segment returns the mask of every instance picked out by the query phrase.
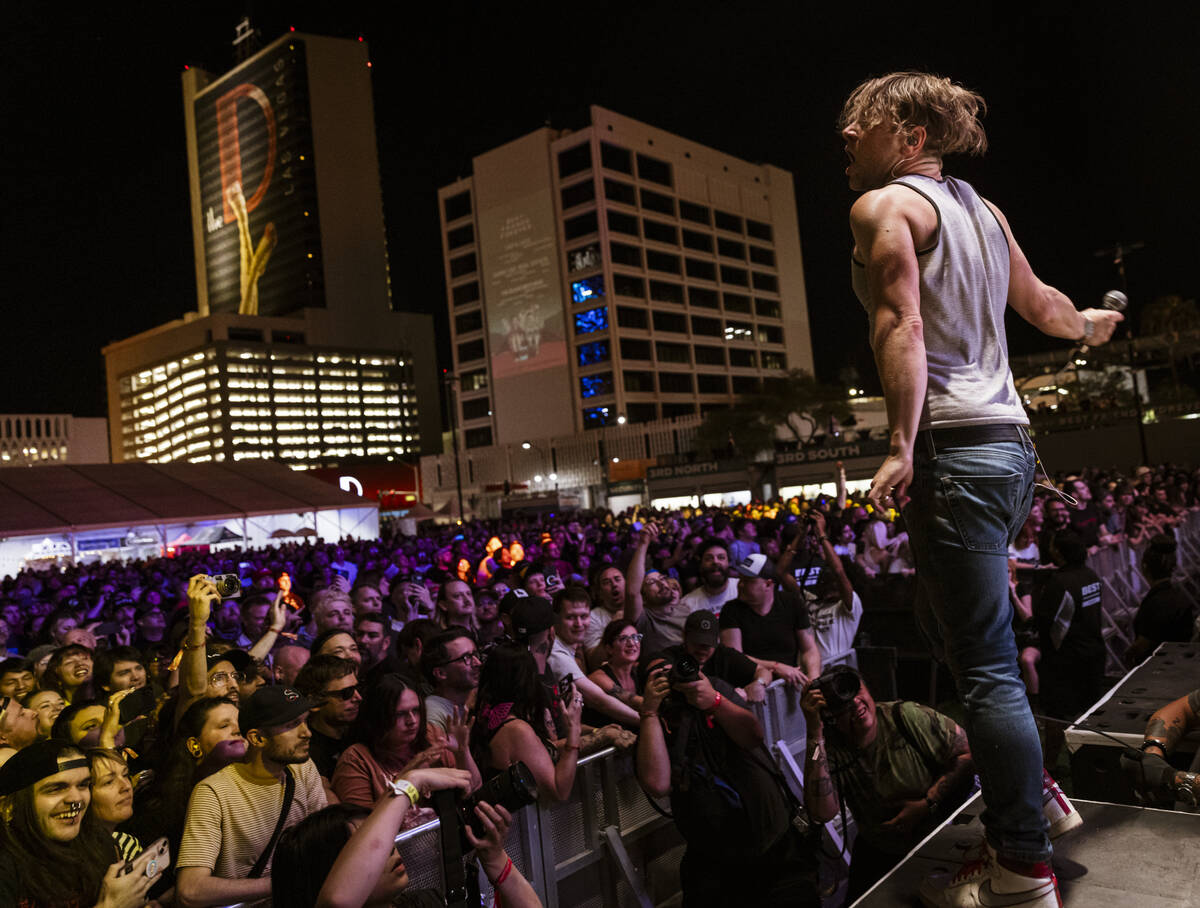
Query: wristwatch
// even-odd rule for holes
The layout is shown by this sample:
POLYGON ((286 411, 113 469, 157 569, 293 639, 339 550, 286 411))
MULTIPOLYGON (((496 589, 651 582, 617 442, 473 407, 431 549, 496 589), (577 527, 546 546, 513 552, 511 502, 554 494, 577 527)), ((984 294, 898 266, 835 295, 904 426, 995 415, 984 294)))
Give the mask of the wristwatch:
POLYGON ((1087 314, 1080 312, 1085 322, 1084 332, 1082 336, 1076 340, 1080 343, 1086 344, 1090 342, 1095 332, 1095 324, 1087 314))
POLYGON ((416 787, 409 781, 401 776, 396 779, 385 782, 390 789, 393 797, 406 796, 409 800, 412 807, 415 808, 420 798, 420 793, 416 787))

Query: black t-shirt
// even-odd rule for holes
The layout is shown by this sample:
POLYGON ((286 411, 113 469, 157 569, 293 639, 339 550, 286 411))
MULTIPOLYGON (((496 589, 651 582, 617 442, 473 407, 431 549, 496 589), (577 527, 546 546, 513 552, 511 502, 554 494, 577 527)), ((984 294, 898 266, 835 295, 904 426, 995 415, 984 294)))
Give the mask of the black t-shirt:
POLYGON ((327 779, 331 779, 338 759, 349 744, 348 735, 341 738, 334 738, 312 728, 309 754, 321 776, 327 779))
POLYGON ((1101 523, 1099 513, 1094 503, 1088 502, 1083 509, 1073 508, 1069 513, 1070 526, 1081 536, 1088 547, 1099 545, 1099 530, 1101 523))
MULTIPOLYGON (((718 678, 735 688, 743 688, 754 680, 757 669, 756 663, 742 653, 730 647, 718 644, 709 660, 701 666, 701 670, 710 680, 718 678)), ((686 647, 681 644, 663 649, 662 654, 674 665, 679 657, 686 654, 686 647)))
POLYGON ((1088 566, 1063 567, 1049 576, 1034 603, 1034 618, 1040 632, 1043 660, 1078 665, 1090 665, 1099 657, 1102 666, 1105 651, 1101 629, 1101 580, 1088 566))
POLYGON ((1188 599, 1168 581, 1160 581, 1154 585, 1144 598, 1136 614, 1133 626, 1136 635, 1148 639, 1156 644, 1164 642, 1190 642, 1194 627, 1193 608, 1188 599))
POLYGON ((721 630, 739 628, 742 636, 742 652, 757 659, 782 662, 792 666, 796 665, 799 653, 797 631, 809 629, 811 625, 807 607, 797 596, 787 590, 776 590, 771 610, 762 616, 739 598, 727 602, 721 611, 719 622, 721 630))
POLYGON ((1042 655, 1038 670, 1042 680, 1041 697, 1044 710, 1051 716, 1072 720, 1100 697, 1104 686, 1105 651, 1102 634, 1101 611, 1101 580, 1089 567, 1079 566, 1062 568, 1051 575, 1034 601, 1034 620, 1038 630, 1042 655))

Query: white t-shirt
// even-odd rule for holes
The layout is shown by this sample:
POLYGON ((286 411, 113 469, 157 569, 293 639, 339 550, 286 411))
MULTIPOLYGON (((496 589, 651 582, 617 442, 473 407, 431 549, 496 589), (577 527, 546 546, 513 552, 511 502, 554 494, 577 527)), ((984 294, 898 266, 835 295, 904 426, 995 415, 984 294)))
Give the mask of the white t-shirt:
POLYGON ((738 577, 729 577, 724 589, 715 594, 710 595, 702 584, 682 598, 682 603, 688 607, 688 614, 700 610, 708 610, 719 616, 721 609, 725 603, 737 597, 738 593, 738 577))
POLYGON ((623 613, 620 609, 615 614, 602 606, 596 606, 591 609, 590 614, 589 625, 584 634, 583 643, 585 650, 591 650, 600 644, 605 629, 612 621, 622 617, 623 613))
POLYGON ((556 684, 569 674, 577 678, 581 677, 585 672, 579 665, 574 656, 574 650, 556 637, 548 658, 548 666, 556 684))
POLYGON ((863 612, 863 606, 857 591, 852 594, 851 611, 847 613, 841 600, 818 603, 811 593, 806 593, 811 623, 823 667, 841 660, 846 654, 853 651, 853 643, 863 612))

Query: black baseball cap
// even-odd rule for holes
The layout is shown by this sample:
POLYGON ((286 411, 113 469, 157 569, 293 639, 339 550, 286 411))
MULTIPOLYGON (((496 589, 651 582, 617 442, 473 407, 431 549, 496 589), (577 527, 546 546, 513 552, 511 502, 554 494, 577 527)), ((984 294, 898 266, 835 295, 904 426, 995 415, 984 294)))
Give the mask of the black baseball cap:
POLYGON ((88 769, 90 765, 88 758, 73 744, 55 738, 36 742, 17 751, 0 769, 0 796, 11 795, 45 778, 70 769, 88 769))
POLYGON ((697 610, 689 615, 685 622, 683 634, 685 641, 690 641, 705 645, 716 646, 719 642, 719 623, 717 618, 710 610, 697 610))
POLYGON ((551 628, 554 624, 553 604, 545 598, 531 595, 522 590, 512 590, 505 598, 520 593, 516 602, 511 605, 510 622, 513 634, 517 640, 527 640, 534 635, 551 628))
POLYGON ((246 651, 239 649, 232 649, 218 653, 206 652, 207 669, 210 670, 223 660, 231 663, 235 671, 244 672, 249 668, 253 661, 252 657, 246 651))
POLYGON ((241 707, 239 711, 239 725, 243 736, 252 729, 262 730, 286 725, 307 712, 319 705, 304 697, 293 688, 282 686, 263 686, 254 692, 241 707))

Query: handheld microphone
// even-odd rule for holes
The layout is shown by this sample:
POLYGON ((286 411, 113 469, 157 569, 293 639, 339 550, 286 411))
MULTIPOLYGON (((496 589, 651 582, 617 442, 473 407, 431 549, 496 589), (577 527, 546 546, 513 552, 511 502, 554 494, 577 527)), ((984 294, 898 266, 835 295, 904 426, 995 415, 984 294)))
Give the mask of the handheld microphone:
POLYGON ((1104 294, 1101 304, 1101 308, 1119 312, 1123 312, 1126 310, 1128 303, 1127 295, 1123 292, 1118 290, 1111 290, 1104 294))

